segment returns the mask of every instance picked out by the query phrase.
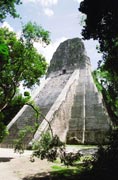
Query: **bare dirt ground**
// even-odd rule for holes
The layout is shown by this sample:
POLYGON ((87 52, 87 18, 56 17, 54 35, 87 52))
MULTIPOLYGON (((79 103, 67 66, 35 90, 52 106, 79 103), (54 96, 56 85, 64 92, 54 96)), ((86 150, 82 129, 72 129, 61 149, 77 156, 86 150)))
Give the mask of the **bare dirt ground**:
MULTIPOLYGON (((30 160, 30 156, 31 158, 32 151, 25 151, 24 154, 19 155, 21 154, 14 153, 14 149, 10 149, 0 148, 0 180, 30 180, 49 179, 51 180, 50 172, 52 171, 52 165, 53 167, 54 163, 49 162, 46 160, 41 160, 37 158, 36 157, 34 162, 31 162, 30 160), (49 178, 46 178, 47 177, 49 178)), ((67 152, 76 152, 81 149, 78 147, 68 147, 66 148, 67 152)), ((86 152, 83 148, 83 154, 88 152, 90 154, 96 152, 96 148, 95 150, 89 149, 86 152), (92 152, 93 151, 95 152, 92 152)), ((68 179, 67 177, 66 179, 61 177, 55 179, 58 180, 64 180, 68 179)), ((74 180, 78 178, 72 177, 72 180, 74 180)))
POLYGON ((36 162, 31 162, 30 159, 31 151, 25 151, 25 153, 21 155, 16 153, 15 154, 13 149, 10 149, 0 148, 0 180, 21 180, 25 177, 28 176, 32 176, 38 173, 42 173, 48 174, 48 173, 51 169, 52 163, 48 162, 45 160, 41 160, 36 158, 35 161, 36 162))

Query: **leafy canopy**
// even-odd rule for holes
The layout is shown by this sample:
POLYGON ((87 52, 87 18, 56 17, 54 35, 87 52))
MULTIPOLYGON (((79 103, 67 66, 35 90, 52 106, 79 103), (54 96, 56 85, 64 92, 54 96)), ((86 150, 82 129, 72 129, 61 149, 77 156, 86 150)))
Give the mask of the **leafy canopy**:
POLYGON ((17 14, 15 6, 18 5, 22 4, 21 0, 0 0, 0 22, 3 22, 4 20, 7 16, 9 14, 13 17, 15 18, 20 16, 17 14))
POLYGON ((23 27, 23 31, 21 36, 18 40, 16 33, 10 31, 6 28, 0 28, 0 78, 1 76, 0 83, 0 110, 4 109, 14 96, 17 88, 22 80, 23 84, 23 85, 29 88, 36 83, 37 84, 39 84, 40 80, 38 79, 45 73, 47 66, 47 64, 44 57, 40 54, 37 52, 38 51, 34 48, 33 43, 36 39, 37 41, 41 39, 42 41, 46 43, 50 41, 49 36, 49 32, 44 30, 42 27, 38 27, 34 22, 34 24, 30 22, 23 27), (28 34, 28 36, 25 35, 28 34), (30 28, 29 26, 30 23, 30 28))
POLYGON ((48 45, 50 42, 49 35, 49 31, 44 30, 42 27, 37 25, 36 23, 32 24, 32 22, 28 22, 24 27, 23 25, 23 39, 24 37, 27 41, 27 42, 31 44, 31 43, 36 42, 44 42, 48 45))
POLYGON ((97 1, 91 0, 85 0, 81 2, 79 10, 80 11, 86 15, 85 24, 84 28, 83 26, 82 34, 85 39, 91 39, 89 38, 98 39, 99 41, 101 46, 101 50, 105 50, 105 46, 108 48, 105 42, 106 40, 110 43, 111 42, 113 43, 115 38, 118 36, 118 27, 117 23, 118 15, 118 1, 116 0, 106 0, 102 1, 102 0, 97 1))
POLYGON ((102 64, 99 63, 99 76, 100 74, 102 80, 101 83, 102 87, 103 87, 102 91, 104 95, 105 102, 107 103, 107 107, 113 121, 115 116, 116 118, 114 119, 118 119, 118 112, 117 108, 118 100, 118 68, 117 70, 118 64, 118 22, 117 24, 118 18, 118 1, 116 0, 106 0, 102 1, 102 0, 97 1, 93 0, 85 0, 81 2, 80 6, 79 11, 85 14, 86 15, 85 24, 83 27, 82 34, 84 38, 84 39, 88 39, 93 38, 94 40, 98 40, 100 45, 99 50, 103 53, 103 57, 102 64), (103 76, 104 73, 104 78, 103 76))
POLYGON ((118 1, 116 0, 106 0, 102 1, 102 0, 97 1, 91 0, 85 0, 81 2, 80 6, 79 11, 85 14, 86 15, 85 24, 82 31, 82 36, 83 34, 84 39, 88 39, 93 38, 94 40, 98 40, 100 45, 100 51, 103 52, 103 57, 105 62, 104 67, 107 70, 111 71, 112 74, 116 73, 117 75, 118 73, 117 69, 118 63, 118 38, 118 22, 117 24, 118 16, 118 1))

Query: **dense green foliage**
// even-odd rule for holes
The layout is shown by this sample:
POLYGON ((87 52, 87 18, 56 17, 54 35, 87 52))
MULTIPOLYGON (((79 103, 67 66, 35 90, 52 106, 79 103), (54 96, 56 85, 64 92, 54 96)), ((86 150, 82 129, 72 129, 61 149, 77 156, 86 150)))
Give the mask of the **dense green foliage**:
POLYGON ((103 52, 105 64, 105 68, 109 70, 111 73, 116 74, 114 73, 118 74, 117 67, 118 63, 117 59, 118 55, 117 51, 118 49, 118 27, 117 23, 118 15, 118 1, 116 0, 106 0, 104 1, 100 0, 96 2, 97 1, 91 0, 85 0, 81 2, 79 10, 80 11, 86 15, 85 24, 84 28, 83 26, 82 34, 84 38, 84 39, 88 39, 92 38, 99 41, 100 47, 100 51, 103 52))
POLYGON ((96 155, 94 158, 94 161, 88 163, 89 167, 90 167, 90 163, 92 166, 92 168, 89 172, 89 174, 88 179, 94 177, 96 179, 117 179, 118 165, 118 129, 114 129, 111 133, 109 137, 109 144, 106 146, 100 146, 96 155))
POLYGON ((116 80, 115 81, 116 83, 114 83, 114 77, 113 75, 112 77, 109 71, 105 71, 102 67, 98 69, 93 72, 93 74, 94 80, 99 91, 101 91, 104 99, 104 102, 106 106, 113 123, 114 126, 118 125, 118 100, 117 96, 118 98, 118 93, 116 88, 116 84, 117 82, 117 88, 118 86, 118 76, 115 76, 116 80))
POLYGON ((36 25, 36 24, 28 23, 23 27, 23 31, 21 37, 18 39, 15 33, 10 31, 6 28, 0 28, 0 78, 1 76, 0 83, 0 110, 3 110, 13 98, 16 92, 16 90, 19 86, 20 82, 22 81, 24 86, 29 87, 30 87, 35 84, 40 82, 39 78, 44 74, 46 70, 47 64, 44 57, 40 54, 37 51, 33 46, 33 42, 36 38, 45 42, 49 41, 49 32, 46 31, 46 36, 44 30, 36 25), (25 36, 28 31, 28 37, 25 36), (30 24, 30 28, 28 28, 29 26, 28 25, 30 24), (38 31, 35 33, 36 29, 38 31))
POLYGON ((117 175, 118 167, 117 162, 118 164, 118 131, 116 127, 117 127, 118 123, 118 68, 117 70, 118 64, 118 22, 117 24, 118 16, 118 1, 116 0, 106 0, 102 1, 102 0, 97 1, 91 0, 85 0, 81 2, 79 10, 86 15, 85 24, 82 31, 82 36, 83 34, 84 39, 88 39, 93 38, 94 40, 98 40, 100 45, 99 50, 99 51, 103 53, 103 58, 99 63, 98 70, 94 71, 93 76, 98 88, 102 93, 104 98, 105 103, 114 126, 114 128, 111 133, 109 140, 109 144, 105 147, 101 146, 100 147, 95 159, 92 164, 93 167, 91 172, 88 177, 88 178, 92 178, 93 177, 96 179, 106 179, 117 179, 117 175))
POLYGON ((6 127, 2 121, 2 117, 3 118, 2 116, 1 118, 2 114, 0 114, 0 143, 2 141, 4 137, 8 134, 7 128, 6 127))
POLYGON ((113 76, 118 75, 118 69, 117 71, 118 61, 118 36, 118 27, 117 23, 118 15, 118 1, 116 0, 106 0, 104 1, 100 0, 96 2, 97 1, 91 0, 85 0, 81 2, 79 10, 86 15, 85 24, 84 28, 83 26, 82 34, 84 38, 84 39, 88 39, 92 38, 99 41, 100 47, 100 51, 103 52, 104 64, 104 69, 108 70, 113 76))
POLYGON ((28 22, 27 24, 23 26, 23 32, 22 36, 23 34, 22 38, 24 39, 24 38, 26 39, 28 44, 32 44, 34 42, 38 42, 43 43, 43 42, 47 44, 47 46, 50 42, 49 35, 49 31, 44 30, 42 27, 37 25, 36 23, 28 22))
POLYGON ((9 14, 13 17, 15 18, 20 16, 17 14, 15 6, 18 5, 22 4, 21 1, 22 0, 0 0, 0 22, 3 22, 4 20, 7 16, 9 14))
POLYGON ((3 117, 2 121, 3 121, 5 125, 9 125, 8 124, 14 117, 23 106, 24 105, 30 100, 30 95, 25 97, 23 97, 23 95, 18 93, 18 94, 15 95, 15 96, 8 105, 4 110, 3 108, 2 115, 3 113, 3 117))
POLYGON ((24 141, 27 140, 29 134, 34 134, 37 129, 37 125, 39 124, 34 123, 34 126, 26 126, 18 132, 18 138, 14 140, 14 151, 20 153, 20 154, 24 153, 24 151, 26 148, 26 143, 25 145, 24 141))
MULTIPOLYGON (((49 36, 49 32, 45 30, 40 26, 39 27, 36 23, 32 23, 30 22, 23 26, 21 37, 18 38, 16 33, 10 31, 6 28, 0 28, 0 78, 1 76, 0 83, 0 141, 2 140, 6 133, 6 126, 3 124, 8 124, 8 123, 26 102, 28 98, 23 98, 21 95, 17 96, 16 95, 17 88, 19 87, 21 80, 23 83, 23 85, 29 88, 35 84, 39 84, 40 82, 39 78, 45 73, 47 66, 47 64, 44 57, 40 54, 37 51, 32 44, 36 41, 40 41, 40 43, 50 44, 49 43, 50 41, 49 36)), ((0 22, 3 22, 7 16, 7 15, 11 15, 14 18, 19 17, 19 15, 16 10, 16 5, 18 5, 22 4, 21 0, 4 0, 6 1, 1 0, 0 3, 0 22)))
POLYGON ((116 0, 107 0, 103 1, 101 0, 97 1, 97 2, 93 0, 85 0, 81 2, 79 10, 86 15, 85 24, 82 31, 82 36, 83 34, 84 39, 88 39, 92 38, 99 41, 100 47, 99 46, 99 51, 103 53, 103 59, 99 64, 99 70, 98 70, 96 75, 98 75, 98 71, 101 80, 100 82, 103 88, 102 89, 103 96, 107 106, 107 108, 112 120, 118 121, 118 71, 117 66, 118 68, 118 25, 117 21, 118 17, 118 1, 116 0))
POLYGON ((48 132, 44 134, 43 133, 41 140, 37 142, 36 141, 33 145, 33 149, 34 151, 32 156, 31 157, 31 161, 33 161, 35 160, 34 157, 37 157, 43 160, 43 159, 47 159, 49 161, 53 162, 58 159, 60 159, 60 162, 67 166, 74 166, 72 165, 76 162, 74 161, 80 160, 80 158, 81 156, 79 152, 75 153, 71 152, 66 152, 65 145, 62 141, 61 143, 61 141, 57 135, 51 136, 49 132, 48 132))
POLYGON ((105 1, 100 0, 96 2, 97 1, 91 0, 85 0, 81 2, 79 10, 80 11, 86 15, 85 24, 84 28, 83 26, 82 34, 85 39, 89 39, 91 38, 99 40, 100 45, 100 49, 103 53, 103 51, 107 52, 109 47, 115 44, 114 43, 118 35, 118 28, 117 24, 118 14, 118 1, 116 0, 103 0, 105 1))

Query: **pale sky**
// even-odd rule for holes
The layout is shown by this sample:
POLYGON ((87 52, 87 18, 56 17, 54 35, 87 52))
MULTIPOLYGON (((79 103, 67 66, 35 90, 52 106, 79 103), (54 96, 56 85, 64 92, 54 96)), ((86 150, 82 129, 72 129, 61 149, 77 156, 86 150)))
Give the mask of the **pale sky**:
MULTIPOLYGON (((77 37, 82 38, 81 33, 82 26, 80 24, 82 16, 82 15, 78 10, 80 3, 83 0, 22 0, 23 4, 18 6, 17 7, 17 12, 21 15, 22 19, 15 19, 8 17, 4 20, 6 21, 0 26, 7 26, 18 34, 20 34, 22 25, 23 24, 27 23, 29 21, 35 22, 39 25, 41 25, 44 29, 49 31, 50 33, 51 43, 46 48, 42 48, 40 44, 35 43, 35 46, 38 50, 41 53, 45 56, 48 62, 50 62, 50 60, 54 52, 61 42, 65 41, 64 40, 73 38, 77 37)), ((87 54, 90 58, 91 59, 92 69, 95 69, 97 66, 97 61, 101 59, 101 55, 97 53, 96 46, 97 42, 90 40, 88 41, 83 41, 85 45, 87 54)))

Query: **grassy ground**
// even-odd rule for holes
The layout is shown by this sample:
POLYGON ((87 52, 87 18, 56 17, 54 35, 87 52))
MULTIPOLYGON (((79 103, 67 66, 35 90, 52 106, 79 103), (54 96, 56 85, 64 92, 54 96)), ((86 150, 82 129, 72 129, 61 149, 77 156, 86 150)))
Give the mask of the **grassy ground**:
MULTIPOLYGON (((81 160, 78 161, 74 164, 76 165, 70 166, 65 166, 62 164, 61 163, 59 159, 54 162, 51 168, 52 170, 47 174, 43 173, 45 174, 38 174, 34 176, 36 177, 29 177, 22 179, 25 180, 41 180, 39 179, 48 180, 73 180, 77 179, 81 180, 82 179, 86 179, 90 178, 89 172, 87 171, 85 171, 85 167, 83 165, 83 159, 84 159, 82 156, 81 160)), ((70 151, 74 149, 78 150, 87 149, 91 149, 96 148, 96 146, 88 145, 90 146, 86 145, 88 146, 82 145, 67 145, 67 149, 70 151)), ((91 157, 90 155, 89 158, 91 157)))

